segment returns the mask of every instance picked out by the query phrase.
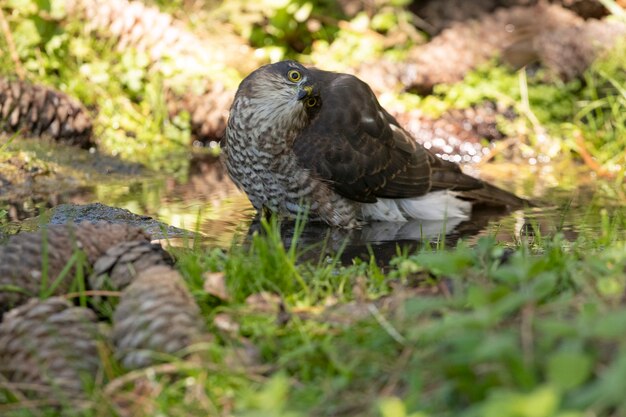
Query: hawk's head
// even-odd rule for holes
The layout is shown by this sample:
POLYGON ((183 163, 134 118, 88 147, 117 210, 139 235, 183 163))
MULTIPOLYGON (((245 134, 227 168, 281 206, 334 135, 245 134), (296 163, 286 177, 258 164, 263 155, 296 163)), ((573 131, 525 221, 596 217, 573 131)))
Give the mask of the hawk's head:
POLYGON ((243 117, 249 121, 249 125, 257 128, 270 125, 276 128, 285 127, 301 128, 313 117, 321 105, 321 99, 314 75, 309 69, 294 61, 283 61, 274 64, 266 65, 254 71, 243 80, 238 89, 232 111, 240 112, 243 117))

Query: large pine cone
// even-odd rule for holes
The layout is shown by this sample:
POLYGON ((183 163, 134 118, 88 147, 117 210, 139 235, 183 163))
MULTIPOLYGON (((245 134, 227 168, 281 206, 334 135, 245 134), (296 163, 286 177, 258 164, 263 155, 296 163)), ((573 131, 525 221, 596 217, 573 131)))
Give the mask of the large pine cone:
MULTIPOLYGON (((434 35, 439 33, 446 28, 451 26, 455 22, 460 22, 480 18, 482 15, 493 12, 497 7, 508 7, 516 0, 477 0, 469 2, 464 0, 414 0, 408 8, 414 13, 424 22, 421 26, 430 34, 434 35)), ((524 2, 524 0, 518 0, 516 3, 524 2)))
POLYGON ((89 115, 84 107, 80 103, 63 93, 49 88, 20 81, 13 81, 0 77, 0 128, 13 132, 23 129, 34 136, 47 135, 54 139, 70 144, 87 148, 93 145, 92 138, 92 123, 89 115))
MULTIPOLYGON (((425 28, 430 34, 436 34, 449 27, 455 22, 465 21, 480 18, 483 14, 491 13, 497 9, 518 6, 529 6, 537 4, 540 0, 477 0, 473 1, 459 0, 414 0, 408 8, 426 22, 425 28)), ((559 5, 570 10, 584 18, 601 18, 609 13, 599 0, 551 0, 550 3, 559 5)))
POLYGON ((98 329, 95 315, 91 310, 72 306, 66 299, 55 297, 44 300, 32 299, 27 303, 8 312, 0 325, 0 371, 11 383, 15 384, 15 389, 23 392, 34 390, 34 395, 38 397, 57 398, 61 404, 64 400, 80 397, 84 390, 84 382, 93 381, 100 364, 97 346, 98 329))
POLYGON ((407 88, 423 93, 429 93, 434 85, 442 83, 454 83, 462 80, 467 72, 488 61, 499 53, 508 49, 510 59, 522 65, 536 59, 532 44, 535 34, 549 32, 574 25, 582 24, 582 19, 573 13, 560 7, 541 3, 532 7, 516 7, 498 10, 491 14, 485 15, 478 20, 455 23, 427 44, 412 51, 408 60, 410 63, 400 68, 398 76, 400 80, 407 88))
POLYGON ((110 248, 95 262, 93 273, 89 278, 90 288, 96 290, 122 290, 128 286, 139 273, 151 267, 159 265, 173 265, 173 259, 158 243, 154 244, 144 240, 130 241, 120 243, 110 248))
POLYGON ((174 354, 199 339, 202 333, 202 322, 198 306, 186 287, 182 277, 177 271, 167 266, 156 266, 143 271, 135 279, 123 292, 113 318, 113 340, 118 358, 126 368, 135 368, 147 366, 154 363, 155 355, 162 354, 174 354))
POLYGON ((202 94, 192 93, 186 93, 183 97, 170 91, 167 98, 168 102, 168 110, 170 114, 176 114, 182 111, 186 111, 190 114, 191 120, 191 131, 195 139, 204 144, 214 141, 219 141, 224 134, 229 114, 229 110, 235 95, 235 90, 227 88, 221 83, 217 82, 211 84, 209 83, 205 86, 206 90, 202 94))
POLYGON ((626 24, 620 21, 600 20, 589 20, 579 25, 562 28, 558 30, 542 34, 535 39, 534 46, 540 61, 554 74, 565 80, 570 80, 580 77, 596 58, 616 44, 618 40, 626 38, 626 24))
POLYGON ((484 139, 491 143, 505 138, 504 134, 497 128, 497 116, 500 115, 508 119, 514 119, 515 115, 511 108, 500 107, 495 103, 485 103, 485 104, 465 109, 454 109, 447 112, 437 119, 432 119, 424 116, 418 112, 407 112, 394 115, 402 126, 421 144, 434 152, 441 158, 459 163, 479 163, 484 156, 490 153, 492 147, 483 145, 484 139))
POLYGON ((245 71, 253 69, 256 65, 253 49, 244 43, 242 39, 228 32, 226 27, 222 27, 216 36, 199 37, 185 27, 184 23, 173 18, 170 14, 162 13, 155 7, 149 7, 139 1, 119 0, 66 0, 68 14, 84 18, 88 23, 87 30, 116 39, 117 49, 121 51, 131 48, 147 53, 152 63, 158 65, 163 57, 170 57, 179 70, 200 70, 205 64, 205 72, 208 68, 225 67, 241 68, 245 71))
MULTIPOLYGON (((44 247, 43 231, 23 233, 12 236, 6 245, 0 247, 0 313, 23 302, 31 296, 37 296, 42 289, 42 261, 44 257, 44 250, 47 250, 47 267, 48 285, 52 284, 59 276, 72 257, 77 248, 83 249, 90 266, 112 246, 120 242, 131 240, 150 240, 142 229, 121 224, 100 223, 82 223, 78 226, 72 225, 58 225, 48 226, 45 233, 47 237, 44 247)), ((69 289, 74 279, 73 270, 68 272, 53 292, 61 295, 69 289)))
MULTIPOLYGON (((420 18, 420 27, 431 34, 437 34, 455 22, 479 18, 483 14, 490 13, 499 8, 534 5, 543 0, 474 0, 470 1, 464 0, 413 0, 407 7, 420 18)), ((585 18, 600 18, 607 15, 608 11, 599 0, 548 0, 553 4, 557 4, 572 11, 585 18)), ((380 4, 387 4, 381 1, 377 7, 375 0, 337 0, 340 8, 347 17, 351 18, 364 11, 371 16, 380 10, 380 4)), ((626 4, 626 0, 618 0, 617 3, 624 7, 626 4)))
MULTIPOLYGON (((120 0, 101 1, 97 0, 67 0, 69 14, 83 16, 89 23, 87 29, 100 35, 114 39, 118 50, 135 49, 148 55, 153 69, 159 71, 162 65, 174 67, 173 75, 166 76, 166 86, 168 106, 171 115, 185 109, 191 116, 192 134, 203 143, 222 138, 235 90, 223 87, 223 83, 234 84, 241 74, 249 73, 261 64, 255 56, 253 49, 240 38, 229 32, 228 27, 220 27, 212 34, 199 36, 188 30, 183 23, 153 7, 149 7, 138 1, 120 0), (191 85, 207 79, 207 74, 210 78, 206 85, 191 85)), ((172 68, 166 68, 167 73, 172 73, 172 68)))

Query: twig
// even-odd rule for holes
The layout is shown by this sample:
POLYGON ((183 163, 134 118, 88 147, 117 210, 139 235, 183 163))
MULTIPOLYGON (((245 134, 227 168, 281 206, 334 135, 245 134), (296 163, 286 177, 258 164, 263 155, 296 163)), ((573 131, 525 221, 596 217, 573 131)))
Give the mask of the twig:
POLYGON ((55 399, 43 399, 39 400, 26 400, 15 403, 11 403, 5 404, 0 405, 0 411, 4 412, 29 410, 32 415, 43 416, 42 412, 38 409, 47 406, 56 406, 60 405, 59 401, 55 399))
POLYGON ((615 175, 608 171, 594 160, 592 156, 586 147, 583 135, 580 131, 575 133, 575 142, 577 146, 577 151, 583 160, 586 165, 600 176, 606 178, 610 179, 614 179, 615 175))
MULTIPOLYGON (((173 374, 188 371, 197 370, 201 365, 182 362, 183 363, 166 363, 132 371, 129 372, 111 381, 104 389, 104 393, 109 396, 118 391, 125 385, 136 381, 150 375, 173 374)), ((216 370, 219 369, 208 364, 202 364, 202 369, 216 370)))
POLYGON ((39 409, 44 407, 65 405, 70 404, 75 408, 86 408, 91 405, 91 401, 80 399, 70 399, 69 402, 64 402, 57 398, 52 398, 53 391, 52 387, 43 384, 11 382, 4 382, 4 377, 0 382, 0 387, 9 390, 18 400, 18 402, 5 404, 0 404, 0 415, 4 415, 5 412, 19 410, 29 410, 31 415, 40 416, 44 415, 39 409), (46 396, 45 398, 37 399, 29 399, 22 394, 22 390, 33 391, 46 396))
MULTIPOLYGON (((57 399, 49 398, 51 399, 30 400, 30 399, 23 402, 4 404, 0 405, 0 411, 4 412, 11 411, 29 410, 30 415, 44 416, 39 409, 45 407, 50 407, 67 406, 69 403, 62 402, 57 399)), ((92 402, 87 400, 72 400, 69 404, 74 409, 88 409, 92 404, 92 402)))
POLYGON ((15 44, 9 25, 1 8, 0 9, 0 26, 6 40, 10 55, 13 61, 15 66, 15 70, 20 80, 25 80, 25 73, 20 60, 16 49, 15 44))
POLYGON ((370 302, 367 306, 369 311, 383 329, 397 342, 402 345, 406 345, 406 340, 393 326, 390 322, 386 320, 375 305, 370 302))
POLYGON ((505 150, 515 145, 519 142, 519 138, 517 136, 513 136, 501 141, 497 142, 493 148, 489 150, 489 153, 484 156, 480 161, 479 165, 484 165, 488 162, 495 158, 499 154, 505 150))

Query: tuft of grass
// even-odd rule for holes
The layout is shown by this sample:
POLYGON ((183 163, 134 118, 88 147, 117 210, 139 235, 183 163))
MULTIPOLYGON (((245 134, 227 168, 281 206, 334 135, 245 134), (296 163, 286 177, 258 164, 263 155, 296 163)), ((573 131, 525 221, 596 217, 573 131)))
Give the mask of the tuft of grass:
POLYGON ((626 162, 624 155, 626 148, 626 87, 626 75, 623 70, 626 66, 626 60, 624 56, 626 51, 626 41, 618 44, 613 53, 595 63, 585 75, 585 86, 582 97, 577 104, 578 110, 575 116, 574 123, 580 130, 585 144, 594 157, 610 172, 619 174, 619 179, 623 177, 623 167, 626 162))

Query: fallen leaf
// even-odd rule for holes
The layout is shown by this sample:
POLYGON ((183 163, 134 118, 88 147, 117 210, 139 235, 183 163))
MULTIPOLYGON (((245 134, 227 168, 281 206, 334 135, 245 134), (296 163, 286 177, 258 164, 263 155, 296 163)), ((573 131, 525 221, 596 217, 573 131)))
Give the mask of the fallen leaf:
POLYGON ((230 301, 231 299, 230 295, 226 286, 225 280, 225 276, 223 272, 208 272, 203 275, 204 279, 204 284, 203 288, 207 293, 212 295, 224 301, 230 301))
POLYGON ((232 318, 232 316, 226 313, 220 313, 215 315, 213 321, 215 325, 218 329, 228 333, 238 333, 240 327, 238 323, 232 318))

